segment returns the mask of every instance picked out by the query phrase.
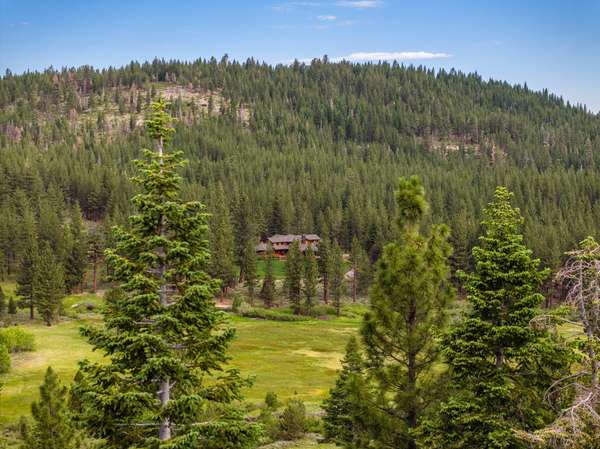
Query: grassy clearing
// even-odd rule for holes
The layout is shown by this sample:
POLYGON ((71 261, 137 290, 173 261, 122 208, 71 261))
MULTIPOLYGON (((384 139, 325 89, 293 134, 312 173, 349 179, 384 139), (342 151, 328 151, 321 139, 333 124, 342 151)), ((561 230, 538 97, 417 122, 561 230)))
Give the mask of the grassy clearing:
MULTIPOLYGON (((95 360, 101 359, 100 355, 92 352, 89 345, 79 335, 79 327, 85 322, 78 320, 63 321, 58 325, 49 327, 36 320, 31 323, 25 323, 20 325, 35 336, 36 350, 32 352, 19 353, 12 356, 12 369, 1 379, 4 385, 0 397, 0 424, 18 421, 19 416, 29 414, 30 403, 38 398, 39 386, 42 382, 46 369, 50 365, 57 371, 63 382, 68 383, 72 380, 77 368, 77 362, 86 357, 95 360)), ((86 322, 92 321, 88 318, 86 322)))
MULTIPOLYGON (((255 377, 255 384, 246 393, 247 400, 254 403, 261 403, 268 391, 275 391, 282 400, 295 397, 306 401, 309 410, 317 407, 335 381, 335 374, 347 340, 357 329, 359 320, 347 318, 289 323, 250 319, 231 316, 231 325, 237 329, 237 337, 231 348, 231 365, 240 368, 243 375, 255 377)), ((31 402, 37 398, 45 370, 50 365, 56 370, 64 383, 70 383, 77 370, 77 362, 85 358, 100 360, 102 355, 93 352, 88 344, 79 334, 79 328, 84 324, 99 322, 99 315, 82 314, 80 319, 66 319, 57 325, 49 327, 36 320, 32 322, 24 321, 21 325, 35 336, 36 351, 13 355, 11 371, 2 378, 4 385, 0 398, 0 424, 14 423, 23 415, 28 415, 31 402)), ((90 295, 76 295, 65 300, 70 305, 91 300, 90 295)))
POLYGON ((14 281, 8 279, 4 281, 0 281, 0 287, 3 291, 5 295, 9 296, 14 295, 16 286, 14 281))
MULTIPOLYGON (((285 277, 285 261, 278 259, 273 259, 273 269, 274 275, 276 279, 281 279, 285 277)), ((264 278, 266 265, 266 260, 261 258, 257 259, 257 273, 259 278, 262 279, 264 278)))
POLYGON ((254 402, 261 402, 268 391, 273 391, 283 400, 294 397, 306 401, 309 408, 316 408, 335 382, 336 374, 348 338, 357 331, 359 321, 342 318, 334 320, 316 320, 297 322, 281 322, 232 317, 232 324, 237 330, 237 338, 231 348, 232 365, 239 367, 244 375, 255 376, 255 383, 246 395, 247 400, 254 402))
POLYGON ((315 438, 311 438, 311 436, 307 436, 306 438, 300 440, 294 441, 282 441, 270 444, 265 446, 261 446, 259 449, 324 449, 339 449, 339 447, 334 444, 325 444, 321 443, 315 438))

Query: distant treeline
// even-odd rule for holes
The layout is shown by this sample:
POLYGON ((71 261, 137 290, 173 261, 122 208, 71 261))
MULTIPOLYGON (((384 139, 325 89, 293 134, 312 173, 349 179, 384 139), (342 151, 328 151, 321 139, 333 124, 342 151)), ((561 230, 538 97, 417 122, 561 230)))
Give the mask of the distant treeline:
MULTIPOLYGON (((0 81, 0 248, 6 260, 16 261, 21 203, 26 199, 41 220, 53 211, 58 221, 67 220, 69 206, 78 202, 86 219, 119 222, 130 212, 129 200, 135 192, 127 177, 133 173, 132 160, 140 156, 138 148, 152 146, 138 123, 152 97, 160 96, 167 87, 179 85, 183 93, 172 99, 171 111, 178 120, 174 148, 181 149, 190 163, 183 169, 185 198, 206 201, 211 211, 222 187, 235 234, 240 236, 238 210, 246 210, 258 233, 309 232, 336 239, 348 251, 355 235, 374 261, 390 236, 395 209, 394 190, 399 175, 418 174, 423 180, 433 211, 430 220, 451 225, 454 267, 467 267, 470 262, 470 250, 481 230, 478 217, 497 185, 507 185, 525 217, 525 240, 546 265, 558 267, 564 251, 575 246, 586 234, 598 234, 600 219, 600 118, 545 91, 539 92, 502 82, 482 80, 479 75, 390 64, 369 65, 327 62, 326 57, 309 65, 271 66, 251 60, 239 64, 225 58, 187 62, 159 60, 100 70, 86 67, 4 76, 0 81)), ((246 243, 237 238, 238 253, 246 243)))

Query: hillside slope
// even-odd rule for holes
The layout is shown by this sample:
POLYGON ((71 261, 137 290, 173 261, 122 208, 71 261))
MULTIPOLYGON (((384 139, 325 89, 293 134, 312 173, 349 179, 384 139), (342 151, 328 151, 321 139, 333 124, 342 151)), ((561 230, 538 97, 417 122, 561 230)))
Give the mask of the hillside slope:
POLYGON ((600 118, 549 93, 495 81, 484 81, 478 75, 385 64, 361 65, 315 60, 311 65, 269 66, 249 60, 242 64, 224 59, 198 60, 190 63, 160 60, 101 70, 86 67, 4 76, 0 81, 0 249, 9 256, 15 253, 7 217, 16 216, 23 196, 37 204, 40 197, 57 195, 68 204, 79 203, 88 219, 119 221, 128 210, 133 189, 127 179, 132 173, 131 161, 148 142, 141 129, 145 106, 158 95, 170 97, 178 129, 173 147, 183 150, 191 163, 183 170, 185 195, 210 203, 220 183, 228 194, 232 214, 242 201, 249 203, 262 232, 313 232, 335 236, 347 249, 355 235, 374 260, 390 235, 394 210, 393 192, 398 176, 416 173, 423 178, 432 204, 433 220, 448 222, 453 229, 456 266, 468 266, 470 249, 480 228, 477 217, 497 184, 505 184, 513 190, 526 218, 525 236, 530 244, 547 265, 556 266, 564 253, 586 234, 600 231, 600 118))

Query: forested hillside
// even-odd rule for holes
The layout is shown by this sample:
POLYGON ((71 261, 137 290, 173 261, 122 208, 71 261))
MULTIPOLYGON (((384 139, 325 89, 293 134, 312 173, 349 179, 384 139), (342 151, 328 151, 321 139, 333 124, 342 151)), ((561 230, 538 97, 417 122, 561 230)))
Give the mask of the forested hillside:
POLYGON ((140 147, 151 147, 142 125, 150 101, 160 96, 170 99, 177 126, 173 147, 182 150, 190 162, 184 171, 184 197, 202 200, 232 223, 238 255, 255 236, 244 228, 246 222, 258 223, 258 233, 315 233, 337 239, 346 251, 355 236, 374 261, 389 238, 395 211, 394 189, 400 175, 418 174, 423 180, 433 213, 427 221, 449 223, 456 267, 470 265, 470 250, 480 232, 479 217, 497 185, 507 185, 525 217, 525 240, 545 265, 556 268, 563 259, 563 253, 589 234, 597 234, 600 227, 600 118, 549 93, 482 79, 479 75, 386 64, 371 65, 327 62, 326 58, 306 64, 269 66, 255 61, 231 62, 226 58, 189 62, 159 60, 100 70, 84 67, 14 75, 8 72, 0 81, 0 272, 13 272, 24 245, 31 210, 39 223, 40 237, 50 243, 59 258, 67 259, 69 234, 62 231, 79 204, 85 218, 96 223, 97 240, 106 245, 104 229, 130 212, 132 160, 140 156, 140 147), (217 208, 224 195, 227 208, 217 208))

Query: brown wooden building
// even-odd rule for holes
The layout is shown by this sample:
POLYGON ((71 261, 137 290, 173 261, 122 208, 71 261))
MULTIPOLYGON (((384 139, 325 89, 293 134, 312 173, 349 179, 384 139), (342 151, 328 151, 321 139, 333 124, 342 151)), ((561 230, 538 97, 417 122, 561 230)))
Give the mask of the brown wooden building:
POLYGON ((267 253, 269 242, 272 246, 274 255, 279 258, 285 258, 291 244, 295 241, 300 241, 300 249, 303 254, 309 246, 314 252, 318 252, 318 244, 321 240, 319 236, 315 234, 303 234, 299 235, 293 234, 285 234, 287 235, 276 234, 266 239, 262 239, 256 247, 257 254, 264 257, 267 253))

